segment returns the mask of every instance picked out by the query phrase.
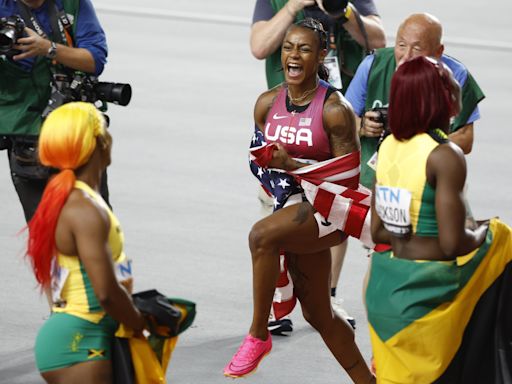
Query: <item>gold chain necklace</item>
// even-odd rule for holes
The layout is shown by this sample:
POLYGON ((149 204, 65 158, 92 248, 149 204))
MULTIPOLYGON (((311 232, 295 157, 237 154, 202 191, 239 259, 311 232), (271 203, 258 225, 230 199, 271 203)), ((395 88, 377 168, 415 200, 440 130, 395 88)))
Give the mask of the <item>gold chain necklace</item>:
POLYGON ((295 104, 304 100, 314 92, 316 91, 319 85, 318 81, 317 80, 315 87, 311 89, 304 92, 300 97, 294 98, 293 98, 289 89, 288 90, 288 95, 291 102, 295 104))

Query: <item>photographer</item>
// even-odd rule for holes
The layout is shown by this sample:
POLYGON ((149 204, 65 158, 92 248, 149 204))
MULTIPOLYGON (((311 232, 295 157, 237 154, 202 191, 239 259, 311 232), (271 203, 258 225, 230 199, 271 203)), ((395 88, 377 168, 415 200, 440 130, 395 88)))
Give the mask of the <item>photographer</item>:
MULTIPOLYGON (((345 93, 360 63, 368 51, 386 46, 385 35, 382 23, 373 0, 355 0, 350 3, 346 0, 257 0, 254 11, 250 42, 251 50, 256 59, 266 59, 266 77, 269 90, 285 81, 280 59, 282 41, 289 26, 296 21, 311 17, 321 21, 329 36, 329 51, 324 63, 329 70, 329 82, 336 88, 345 93)), ((333 310, 355 328, 355 319, 346 312, 342 305, 343 300, 336 297, 336 290, 346 251, 347 241, 331 249, 332 259, 331 292, 333 310)), ((277 335, 291 332, 293 328, 291 320, 287 318, 279 319, 271 318, 269 328, 273 334, 277 335)), ((273 199, 260 187, 259 198, 264 216, 273 212, 273 199)))
POLYGON ((391 79, 397 67, 406 61, 418 56, 429 56, 440 60, 449 67, 462 90, 462 110, 451 122, 449 134, 450 140, 459 146, 467 155, 471 151, 473 140, 473 123, 480 118, 478 104, 485 96, 474 79, 464 65, 455 59, 444 54, 444 46, 442 42, 442 26, 438 19, 431 15, 424 13, 410 15, 404 20, 398 29, 394 48, 390 47, 377 50, 374 54, 366 57, 359 67, 353 80, 345 95, 352 105, 357 116, 361 118, 359 126, 359 132, 361 144, 361 183, 371 189, 375 181, 375 162, 378 143, 384 133, 383 114, 375 109, 388 106, 389 94, 391 79))
POLYGON ((331 54, 335 53, 341 78, 341 87, 337 86, 344 94, 359 64, 364 57, 366 52, 375 49, 385 47, 385 35, 382 23, 373 0, 355 0, 349 3, 345 0, 282 0, 277 1, 265 0, 257 0, 253 15, 253 22, 250 39, 251 51, 258 60, 266 59, 266 73, 268 88, 272 88, 285 80, 280 63, 280 51, 281 43, 287 29, 293 22, 301 20, 305 17, 311 17, 320 20, 329 34, 331 54))
MULTIPOLYGON (((43 119, 42 115, 51 97, 53 80, 56 74, 66 75, 76 70, 97 76, 102 73, 107 58, 107 46, 104 31, 100 25, 90 0, 0 0, 0 37, 3 41, 12 36, 15 42, 8 50, 3 43, 0 55, 0 143, 0 149, 7 149, 12 179, 22 205, 26 221, 30 220, 36 209, 50 174, 51 170, 40 165, 37 159, 37 140, 43 119), (19 31, 23 24, 27 26, 19 31)), ((102 195, 108 202, 108 192, 105 177, 102 183, 102 195)))

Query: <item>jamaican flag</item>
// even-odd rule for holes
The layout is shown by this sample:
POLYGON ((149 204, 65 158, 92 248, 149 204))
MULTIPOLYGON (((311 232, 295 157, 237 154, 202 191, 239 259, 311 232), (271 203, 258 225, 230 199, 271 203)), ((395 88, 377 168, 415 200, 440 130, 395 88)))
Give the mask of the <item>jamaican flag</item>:
POLYGON ((512 229, 498 220, 492 219, 485 241, 478 249, 453 261, 415 261, 396 258, 389 252, 373 253, 366 297, 369 324, 378 384, 398 383, 475 384, 512 384, 512 229))
POLYGON ((166 384, 166 371, 180 334, 189 328, 195 319, 196 311, 196 304, 185 299, 175 298, 168 298, 154 289, 133 294, 134 304, 145 316, 149 327, 150 335, 134 337, 133 331, 121 324, 117 331, 113 346, 113 384, 166 384))

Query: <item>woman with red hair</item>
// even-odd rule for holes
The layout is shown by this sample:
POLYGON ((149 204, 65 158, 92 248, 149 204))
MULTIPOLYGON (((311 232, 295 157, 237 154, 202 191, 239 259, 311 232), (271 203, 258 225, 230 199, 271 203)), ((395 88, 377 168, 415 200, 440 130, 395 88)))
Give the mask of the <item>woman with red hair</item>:
POLYGON ((99 194, 98 190, 102 173, 111 162, 112 139, 106 128, 104 117, 92 104, 80 102, 64 104, 49 115, 42 126, 39 142, 39 156, 42 164, 60 170, 48 183, 36 213, 28 225, 29 231, 27 255, 31 261, 35 276, 42 289, 52 294, 52 314, 39 331, 35 346, 36 364, 44 379, 49 383, 112 383, 112 372, 110 357, 110 346, 119 321, 139 333, 144 327, 144 318, 132 303, 130 295, 132 281, 130 261, 123 252, 123 235, 118 221, 99 194))
POLYGON ((510 227, 494 219, 486 221, 473 228, 465 227, 465 207, 462 196, 466 175, 466 164, 462 150, 447 139, 450 119, 460 111, 460 90, 449 69, 440 62, 427 57, 418 57, 401 64, 392 78, 389 109, 389 125, 391 132, 379 146, 375 187, 372 202, 371 232, 374 242, 391 244, 391 251, 373 253, 366 297, 366 303, 378 383, 461 383, 500 382, 491 370, 511 371, 512 365, 507 368, 500 365, 508 359, 504 355, 500 360, 496 342, 505 345, 511 334, 511 322, 499 314, 499 308, 509 308, 512 294, 512 240, 510 227), (476 355, 487 362, 474 364, 476 355), (490 323, 489 313, 497 323, 490 323))

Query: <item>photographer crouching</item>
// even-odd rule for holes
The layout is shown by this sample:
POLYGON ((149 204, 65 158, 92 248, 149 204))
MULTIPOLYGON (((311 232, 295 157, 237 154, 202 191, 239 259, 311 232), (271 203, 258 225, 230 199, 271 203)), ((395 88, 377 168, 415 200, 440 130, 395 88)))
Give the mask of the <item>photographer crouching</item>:
MULTIPOLYGON (((45 186, 52 170, 39 164, 37 153, 37 142, 41 125, 51 99, 55 105, 55 95, 63 92, 62 85, 69 86, 69 81, 57 81, 72 78, 76 70, 92 76, 99 76, 103 71, 107 55, 107 46, 104 32, 98 20, 94 9, 90 0, 0 0, 0 149, 7 149, 12 179, 23 208, 26 221, 31 219, 39 203, 45 186)), ((108 203, 108 191, 105 174, 102 181, 101 194, 108 203)), ((72 101, 57 97, 57 104, 72 101)))

